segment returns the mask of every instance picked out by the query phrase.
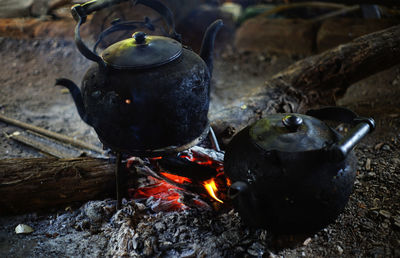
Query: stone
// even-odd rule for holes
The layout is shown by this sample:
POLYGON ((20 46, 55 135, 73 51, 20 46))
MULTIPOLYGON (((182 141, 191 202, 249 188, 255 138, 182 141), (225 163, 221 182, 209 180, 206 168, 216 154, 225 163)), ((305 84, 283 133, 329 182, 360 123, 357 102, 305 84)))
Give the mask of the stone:
POLYGON ((236 32, 234 43, 239 52, 258 52, 256 53, 270 52, 284 54, 309 55, 313 52, 314 37, 316 29, 315 24, 305 20, 293 19, 270 19, 260 16, 248 20, 242 24, 236 32))
POLYGON ((365 169, 368 171, 371 170, 371 159, 367 158, 365 165, 365 169))
POLYGON ((338 245, 337 248, 337 250, 340 255, 343 254, 343 250, 344 251, 342 247, 338 245))
POLYGON ((400 164, 400 159, 398 158, 393 158, 392 161, 393 165, 397 165, 396 166, 400 164))
POLYGON ((388 219, 392 218, 391 217, 391 213, 388 211, 384 210, 380 210, 379 213, 379 214, 388 219))
POLYGON ((257 242, 255 242, 248 248, 247 252, 251 255, 258 257, 262 257, 263 256, 265 252, 265 248, 261 243, 257 242))
POLYGON ((0 18, 9 18, 22 17, 26 17, 30 15, 30 10, 34 2, 33 0, 0 0, 0 18))
POLYGON ((380 150, 384 144, 385 143, 381 142, 377 144, 374 146, 375 151, 376 150, 380 150))
POLYGON ((304 246, 307 246, 312 240, 310 237, 306 239, 303 243, 304 246))
POLYGON ((28 234, 33 232, 34 230, 33 228, 25 224, 19 224, 15 229, 15 233, 18 234, 28 234))

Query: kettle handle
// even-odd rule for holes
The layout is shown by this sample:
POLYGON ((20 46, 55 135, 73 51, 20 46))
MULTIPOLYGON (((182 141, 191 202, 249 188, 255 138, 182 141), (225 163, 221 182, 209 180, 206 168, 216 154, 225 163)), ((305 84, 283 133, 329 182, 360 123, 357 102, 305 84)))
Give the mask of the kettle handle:
POLYGON ((80 35, 80 26, 86 22, 87 15, 91 14, 91 13, 113 5, 128 1, 132 1, 134 5, 141 4, 146 6, 160 13, 164 20, 165 20, 168 27, 170 37, 175 39, 180 40, 180 36, 175 30, 175 25, 173 17, 171 10, 162 3, 157 0, 94 0, 81 4, 77 4, 71 7, 71 13, 74 19, 78 22, 75 28, 75 42, 80 52, 87 58, 95 62, 99 63, 99 65, 105 65, 101 57, 94 52, 89 49, 84 43, 80 35))
POLYGON ((340 107, 327 107, 319 109, 306 111, 306 115, 312 116, 321 120, 328 120, 346 123, 350 124, 354 126, 344 137, 336 143, 329 147, 328 150, 331 159, 335 161, 341 161, 345 159, 350 152, 361 140, 364 137, 375 129, 375 121, 371 118, 361 117, 352 111, 346 108, 340 107))

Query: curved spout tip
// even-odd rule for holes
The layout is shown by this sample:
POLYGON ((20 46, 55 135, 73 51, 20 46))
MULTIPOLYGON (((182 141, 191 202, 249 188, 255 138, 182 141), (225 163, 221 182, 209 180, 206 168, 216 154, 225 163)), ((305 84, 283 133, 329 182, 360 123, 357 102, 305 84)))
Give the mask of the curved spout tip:
POLYGON ((222 20, 220 19, 219 19, 215 21, 206 29, 205 35, 203 39, 201 48, 200 52, 200 56, 204 61, 207 65, 210 73, 210 75, 212 75, 213 65, 213 53, 215 38, 217 33, 221 28, 224 25, 222 20))
POLYGON ((242 193, 246 192, 248 189, 248 185, 244 182, 240 181, 236 181, 238 182, 233 183, 228 190, 228 196, 230 199, 234 199, 239 195, 242 193))
POLYGON ((79 88, 75 83, 68 79, 64 78, 57 78, 55 84, 56 87, 58 85, 66 87, 69 91, 75 103, 78 112, 82 120, 86 123, 90 125, 92 125, 91 124, 88 118, 85 107, 83 101, 81 92, 79 88))

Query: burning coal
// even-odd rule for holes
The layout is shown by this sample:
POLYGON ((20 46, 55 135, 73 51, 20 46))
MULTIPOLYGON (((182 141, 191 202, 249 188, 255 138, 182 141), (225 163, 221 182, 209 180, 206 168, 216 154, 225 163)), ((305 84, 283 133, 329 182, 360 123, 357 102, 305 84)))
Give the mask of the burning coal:
MULTIPOLYGON (((157 157, 148 159, 144 170, 148 177, 148 183, 135 189, 130 189, 130 197, 138 201, 152 202, 151 206, 153 211, 174 211, 185 210, 191 208, 211 209, 210 204, 224 203, 227 198, 226 193, 229 186, 229 182, 225 176, 223 164, 223 154, 215 151, 199 147, 195 147, 172 157, 157 157)), ((128 163, 129 166, 135 161, 131 159, 128 163)))

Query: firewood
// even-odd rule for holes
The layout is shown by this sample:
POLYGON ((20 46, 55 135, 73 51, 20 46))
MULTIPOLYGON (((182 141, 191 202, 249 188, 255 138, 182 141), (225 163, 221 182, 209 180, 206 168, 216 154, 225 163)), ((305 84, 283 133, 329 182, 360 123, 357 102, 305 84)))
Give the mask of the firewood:
POLYGON ((0 197, 0 214, 20 213, 24 212, 39 211, 46 209, 65 207, 72 204, 92 200, 115 196, 115 165, 106 160, 90 158, 58 159, 54 158, 17 158, 0 160, 0 197))
POLYGON ((46 129, 29 124, 10 118, 0 114, 0 121, 4 122, 11 125, 15 126, 34 132, 52 139, 72 145, 80 148, 90 150, 98 153, 103 155, 104 151, 101 149, 97 147, 82 141, 80 141, 64 135, 47 130, 46 129))
POLYGON ((225 144, 229 142, 233 135, 251 123, 269 114, 283 112, 304 112, 309 108, 321 105, 334 105, 336 99, 344 94, 350 85, 373 74, 377 73, 400 63, 400 25, 360 37, 348 43, 322 53, 299 61, 274 76, 263 85, 257 88, 225 109, 210 114, 213 128, 221 142, 225 144))
MULTIPOLYGON (((319 0, 319 2, 324 2, 339 3, 351 5, 358 4, 373 4, 391 6, 399 6, 399 1, 397 0, 319 0)), ((306 2, 310 0, 308 0, 292 0, 289 2, 306 2)))

